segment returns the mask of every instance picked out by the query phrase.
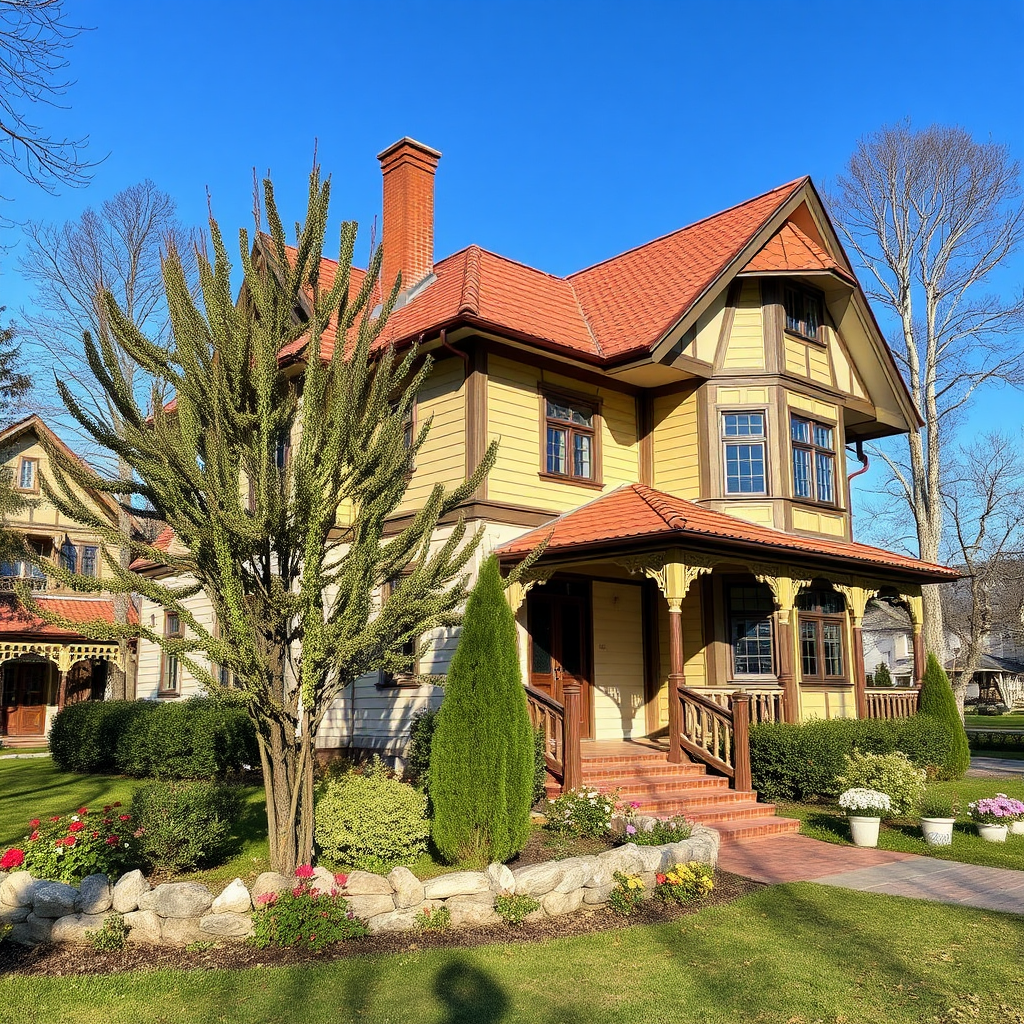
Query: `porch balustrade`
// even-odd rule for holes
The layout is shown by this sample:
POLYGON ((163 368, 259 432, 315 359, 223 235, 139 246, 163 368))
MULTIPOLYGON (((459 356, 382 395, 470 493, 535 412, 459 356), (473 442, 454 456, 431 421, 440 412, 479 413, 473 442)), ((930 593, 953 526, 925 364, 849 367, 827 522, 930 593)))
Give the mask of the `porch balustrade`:
POLYGON ((730 778, 734 789, 747 790, 751 788, 751 776, 749 742, 749 727, 751 719, 751 694, 744 692, 735 692, 729 696, 729 706, 725 707, 717 701, 684 686, 677 686, 677 698, 679 706, 680 733, 676 739, 680 747, 692 757, 730 778))
POLYGON ((578 684, 566 683, 563 688, 564 704, 535 688, 527 685, 526 690, 529 714, 534 729, 542 732, 546 766, 551 773, 562 782, 563 791, 578 788, 582 780, 580 716, 580 689, 578 684))
POLYGON ((866 690, 867 708, 867 717, 871 719, 891 719, 911 717, 917 713, 919 702, 919 690, 915 688, 904 689, 866 690))
MULTIPOLYGON (((750 696, 750 724, 786 722, 786 696, 783 688, 770 688, 758 689, 744 688, 743 692, 750 696)), ((712 700, 720 706, 728 710, 732 708, 732 698, 735 691, 700 687, 690 689, 712 700)))

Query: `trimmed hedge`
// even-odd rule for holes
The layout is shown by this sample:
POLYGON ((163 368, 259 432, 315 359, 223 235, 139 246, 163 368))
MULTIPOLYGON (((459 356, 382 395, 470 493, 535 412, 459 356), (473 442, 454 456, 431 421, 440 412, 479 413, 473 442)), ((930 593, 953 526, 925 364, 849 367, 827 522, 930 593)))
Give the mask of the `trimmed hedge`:
POLYGON ((50 737, 50 749, 55 764, 60 770, 81 773, 117 773, 139 778, 182 779, 206 779, 222 777, 260 763, 254 726, 243 708, 222 698, 193 697, 185 701, 87 701, 67 706, 54 719, 50 737))
POLYGON ((846 756, 856 748, 864 752, 886 754, 900 749, 917 767, 932 768, 942 765, 948 756, 949 736, 944 727, 929 716, 917 715, 909 718, 886 720, 856 720, 850 719, 814 720, 802 725, 784 724, 764 724, 751 727, 750 739, 753 788, 768 800, 799 799, 814 795, 835 796, 840 792, 838 779, 846 767, 846 756))
POLYGON ((1024 731, 1008 732, 972 729, 967 731, 967 737, 971 751, 1004 751, 1024 753, 1024 731))

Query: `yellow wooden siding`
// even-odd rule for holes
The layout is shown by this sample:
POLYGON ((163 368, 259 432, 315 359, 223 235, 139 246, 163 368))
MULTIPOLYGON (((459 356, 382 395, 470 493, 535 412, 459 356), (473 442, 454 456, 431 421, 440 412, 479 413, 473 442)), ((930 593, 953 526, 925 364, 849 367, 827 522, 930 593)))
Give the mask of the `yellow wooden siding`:
POLYGON ((696 326, 693 346, 691 354, 697 358, 710 362, 714 361, 721 333, 722 323, 724 318, 726 293, 722 292, 711 305, 698 319, 696 326))
POLYGON ((786 392, 786 401, 790 409, 827 423, 839 422, 838 409, 836 405, 820 401, 805 395, 790 392, 786 392))
POLYGON ((785 367, 788 372, 804 377, 809 376, 807 361, 807 344, 786 334, 785 339, 785 367))
POLYGON ((725 369, 742 368, 765 369, 764 337, 759 284, 756 280, 748 280, 743 283, 740 295, 734 313, 734 319, 722 365, 725 369))
POLYGON ((688 395, 678 394, 659 396, 654 400, 653 461, 653 487, 689 499, 700 498, 699 455, 697 413, 697 392, 688 395))
MULTIPOLYGON (((706 657, 703 638, 701 597, 698 584, 693 584, 681 606, 684 656, 684 677, 686 685, 696 687, 707 685, 706 657)), ((667 602, 662 599, 658 604, 658 615, 660 670, 658 698, 658 721, 661 726, 668 725, 668 678, 671 670, 669 613, 667 602)))
POLYGON ((733 387, 719 387, 717 391, 717 404, 721 408, 737 406, 758 405, 768 404, 769 398, 769 389, 762 387, 737 388, 733 387))
POLYGON ((497 461, 488 478, 488 499, 495 501, 562 511, 592 500, 599 494, 593 487, 542 479, 538 476, 541 464, 540 388, 546 385, 602 400, 601 435, 601 471, 605 491, 638 480, 638 448, 636 436, 635 402, 631 395, 592 386, 501 357, 491 357, 488 369, 488 440, 498 439, 500 443, 497 461))
POLYGON ((628 738, 645 734, 644 695, 644 660, 641 609, 641 589, 638 585, 595 582, 593 586, 593 634, 594 640, 593 681, 594 733, 597 740, 628 738))
POLYGON ((856 718, 856 700, 852 689, 836 690, 800 689, 800 704, 801 722, 815 719, 856 718))
POLYGON ((730 502, 727 508, 728 514, 740 519, 766 527, 774 527, 774 507, 771 502, 759 503, 734 503, 730 502))
POLYGON ((820 533, 827 536, 840 538, 844 537, 846 532, 845 517, 840 514, 834 514, 794 507, 792 515, 793 528, 797 530, 820 533))
POLYGON ((417 430, 431 419, 431 429, 425 444, 417 454, 415 469, 398 512, 408 512, 423 507, 435 483, 441 483, 450 488, 456 486, 465 480, 465 452, 466 446, 464 365, 461 359, 447 359, 436 364, 417 397, 414 425, 417 430))
POLYGON ((808 362, 810 378, 817 382, 832 386, 833 380, 827 350, 819 345, 811 344, 808 347, 808 362))
POLYGON ((867 394, 848 356, 835 331, 827 327, 823 327, 835 374, 835 385, 840 391, 858 398, 867 399, 867 394))

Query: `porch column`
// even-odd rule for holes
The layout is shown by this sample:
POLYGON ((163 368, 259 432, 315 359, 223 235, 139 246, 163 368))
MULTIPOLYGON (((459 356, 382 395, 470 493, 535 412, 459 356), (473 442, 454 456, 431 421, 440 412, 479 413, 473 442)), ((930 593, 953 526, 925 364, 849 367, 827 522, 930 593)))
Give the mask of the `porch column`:
POLYGON ((868 709, 866 689, 866 667, 864 661, 862 623, 867 601, 877 593, 877 589, 858 585, 851 583, 845 584, 833 582, 833 587, 844 595, 851 620, 852 638, 853 677, 858 719, 868 718, 868 709))
POLYGON ((59 674, 58 699, 57 701, 58 711, 63 710, 67 696, 67 684, 69 672, 72 665, 70 650, 66 647, 61 647, 58 654, 57 663, 59 674))
POLYGON ((799 692, 795 668, 796 648, 796 637, 794 627, 794 612, 796 598, 801 588, 809 584, 810 580, 796 577, 793 570, 767 565, 752 565, 751 568, 759 582, 766 584, 772 591, 777 611, 778 678, 784 694, 785 712, 785 722, 796 724, 800 719, 799 692))
POLYGON ((914 594, 905 592, 901 594, 908 610, 912 626, 913 682, 915 687, 921 689, 926 665, 926 655, 923 638, 923 601, 918 589, 918 593, 914 594))
POLYGON ((681 609, 682 598, 668 598, 670 647, 670 671, 668 679, 668 697, 669 753, 668 761, 679 764, 682 760, 681 734, 682 730, 681 711, 678 694, 680 689, 685 684, 683 640, 681 609))
POLYGON ((581 733, 581 688, 579 682, 565 682, 563 686, 564 715, 563 762, 563 793, 578 788, 582 785, 581 733))

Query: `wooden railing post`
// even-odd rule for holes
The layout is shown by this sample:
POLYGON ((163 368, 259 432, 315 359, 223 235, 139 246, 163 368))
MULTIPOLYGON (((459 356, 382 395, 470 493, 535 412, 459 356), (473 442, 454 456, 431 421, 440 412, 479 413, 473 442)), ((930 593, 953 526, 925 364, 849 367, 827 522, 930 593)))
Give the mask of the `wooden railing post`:
POLYGON ((682 763, 681 735, 683 726, 679 690, 684 683, 684 664, 681 602, 669 601, 670 646, 669 703, 668 712, 669 736, 669 748, 668 761, 672 763, 682 763))
POLYGON ((579 788, 582 782, 581 743, 581 691, 580 684, 576 682, 566 682, 563 686, 564 717, 563 763, 564 767, 563 784, 563 792, 579 788))
POLYGON ((750 695, 741 691, 732 694, 733 740, 734 788, 743 792, 752 789, 749 730, 750 720, 750 695))
POLYGON ((866 687, 866 670, 864 654, 862 626, 862 619, 854 617, 852 627, 853 649, 853 673, 858 719, 864 719, 869 718, 866 687))

